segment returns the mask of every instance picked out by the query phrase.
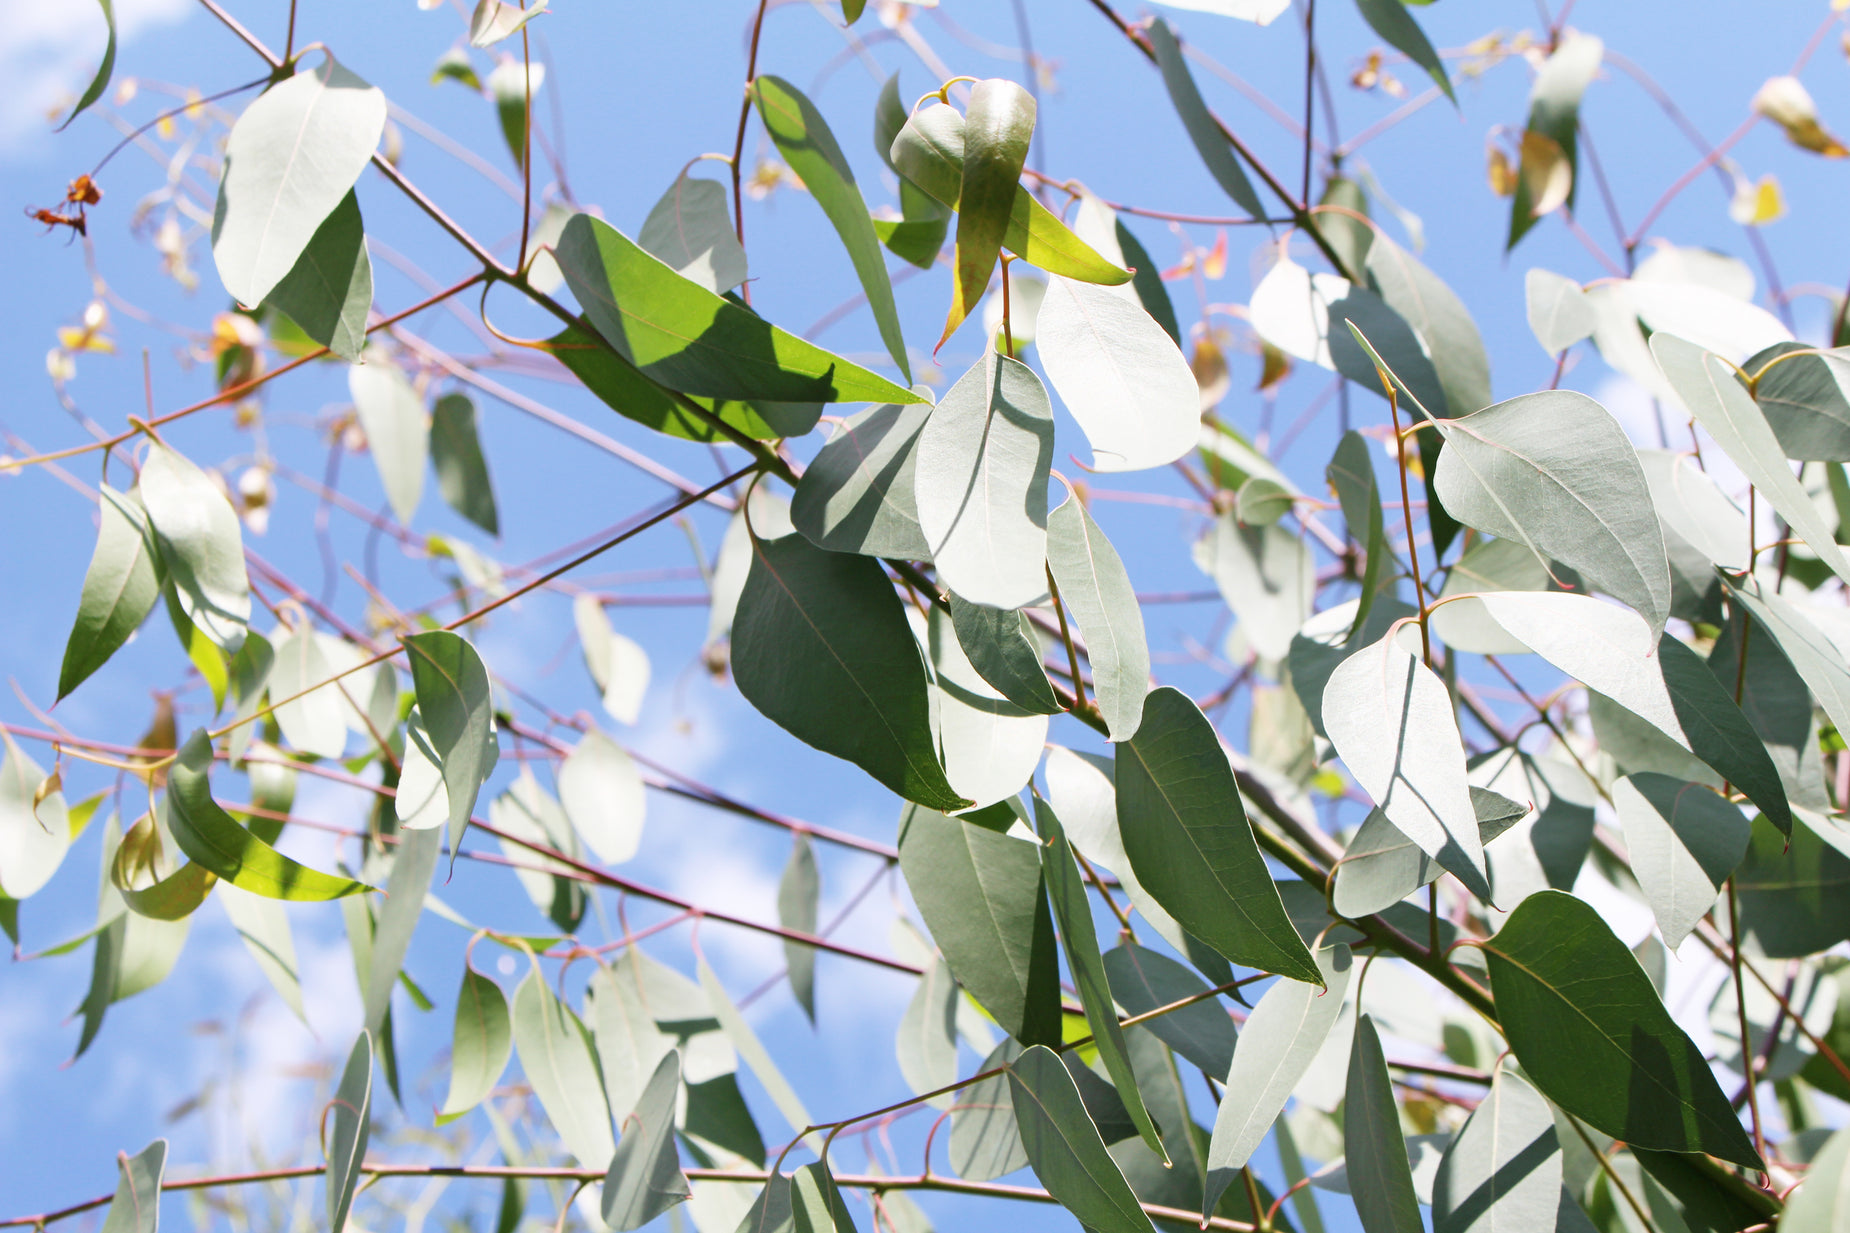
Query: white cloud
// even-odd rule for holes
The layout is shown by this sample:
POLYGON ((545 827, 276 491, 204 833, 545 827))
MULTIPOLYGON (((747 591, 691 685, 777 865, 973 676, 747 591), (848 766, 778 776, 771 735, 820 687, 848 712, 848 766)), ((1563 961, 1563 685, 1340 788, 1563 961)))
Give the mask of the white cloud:
MULTIPOLYGON (((0 0, 0 25, 8 34, 0 44, 0 78, 9 84, 0 104, 0 153, 12 153, 44 139, 51 127, 46 116, 54 109, 74 101, 88 83, 102 57, 106 34, 100 5, 72 0, 46 4, 42 0, 0 0)), ((116 0, 119 68, 122 47, 148 28, 184 19, 194 7, 186 0, 116 0)))

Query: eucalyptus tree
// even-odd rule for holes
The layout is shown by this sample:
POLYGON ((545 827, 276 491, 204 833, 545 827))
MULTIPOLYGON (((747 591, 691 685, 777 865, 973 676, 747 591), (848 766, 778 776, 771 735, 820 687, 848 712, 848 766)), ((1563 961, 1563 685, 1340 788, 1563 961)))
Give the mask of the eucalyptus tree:
MULTIPOLYGON (((94 107, 172 171, 137 212, 171 273, 230 300, 209 326, 213 392, 188 407, 86 423, 94 439, 6 462, 65 476, 94 501, 95 549, 77 592, 54 698, 82 690, 149 621, 172 627, 174 687, 143 736, 6 724, 0 793, 0 919, 17 944, 85 831, 102 836, 96 927, 37 956, 90 955, 75 1053, 96 1047, 110 1009, 176 968, 192 914, 216 897, 279 998, 297 1010, 329 995, 298 968, 287 902, 341 914, 362 1014, 302 1160, 238 1177, 170 1170, 165 1140, 121 1156, 118 1191, 24 1223, 110 1206, 107 1229, 153 1233, 163 1190, 294 1184, 332 1229, 394 1218, 410 1179, 452 1178, 506 1232, 528 1220, 612 1228, 929 1230, 938 1195, 1060 1206, 1089 1230, 1320 1228, 1335 1204, 1369 1232, 1850 1228, 1850 1137, 1833 1126, 1850 1091, 1850 873, 1849 627, 1850 363, 1842 298, 1802 325, 1756 231, 1783 208, 1776 181, 1748 182, 1692 127, 1695 165, 1627 232, 1580 118, 1582 97, 1640 69, 1544 3, 1542 27, 1436 50, 1415 4, 1356 0, 1380 46, 1332 46, 1313 2, 1193 0, 1152 16, 1074 0, 1061 22, 1098 21, 1172 106, 1138 122, 1184 133, 1226 202, 1110 201, 1088 188, 1082 145, 1040 166, 1036 101, 1053 63, 1024 50, 1025 85, 961 42, 940 60, 925 12, 896 0, 815 6, 817 43, 877 62, 896 47, 951 70, 926 94, 887 76, 871 114, 820 107, 758 53, 773 4, 743 5, 749 48, 731 152, 691 160, 635 229, 571 195, 561 143, 542 118, 539 40, 606 38, 613 19, 584 6, 480 0, 435 68, 432 89, 475 91, 501 163, 463 152, 510 195, 504 243, 480 239, 415 183, 400 154, 410 119, 344 60, 352 37, 309 4, 240 17, 201 1, 244 45, 255 80, 153 116, 117 81, 115 41, 65 124, 94 107), (651 658, 584 567, 710 510, 727 520, 715 554, 692 542, 706 634, 699 661, 786 735, 751 748, 768 781, 800 741, 885 791, 893 820, 877 834, 807 822, 701 783, 611 733, 649 719, 651 658), (1486 338, 1433 265, 1451 259, 1364 169, 1361 145, 1490 74, 1528 74, 1529 110, 1492 128, 1489 187, 1508 201, 1507 253, 1539 229, 1569 228, 1610 271, 1589 281, 1531 268, 1523 307, 1555 380, 1496 400, 1490 363, 1531 340, 1486 338), (774 1056, 711 965, 663 959, 672 931, 701 926, 776 937, 784 969, 765 973, 814 1022, 818 986, 866 964, 917 979, 889 1046, 910 1098, 813 1114, 801 1091, 823 1057, 774 1056), (561 426, 671 494, 523 565, 419 527, 428 471, 453 513, 492 540, 508 518, 482 419, 506 406, 561 426), (790 833, 774 921, 635 879, 646 812, 664 793, 790 833), (280 476, 452 580, 393 595, 369 565, 332 601, 258 554, 280 476), (834 232, 812 262, 878 346, 843 355, 776 313, 777 286, 753 279, 745 205, 772 193, 834 232), (1309 51, 1292 165, 1216 113, 1193 36, 1209 30, 1263 56, 1309 51), (605 719, 555 708, 542 681, 499 670, 475 632, 564 604, 605 719), (374 263, 400 243, 368 224, 408 206, 437 226, 468 272, 409 306, 374 304, 374 263), (1163 551, 1200 569, 1227 642, 1179 657, 1134 579, 1163 551), (1713 171, 1769 284, 1735 256, 1645 239, 1667 204, 1713 171), (271 405, 303 370, 344 371, 349 398, 316 421, 326 483, 262 433, 271 405), (287 854, 299 781, 355 785, 371 797, 321 866, 287 854), (433 1010, 455 1022, 439 1109, 404 1099, 393 1018, 433 1010), (1282 389, 1311 389, 1334 447, 1320 481, 1291 475, 1268 415, 1282 389), (1655 447, 1565 380, 1594 357, 1656 400, 1655 447), (1185 539, 1114 546, 1101 499, 1162 501, 1185 511, 1185 539), (570 383, 656 448, 643 452, 522 392, 536 376, 570 383), (1191 305, 1178 293, 1224 275, 1229 233, 1259 248, 1245 303, 1191 305), (184 452, 181 422, 214 416, 254 435, 243 466, 184 452), (911 906, 889 940, 844 929, 863 893, 897 878, 911 906), (479 328, 483 355, 445 350, 413 327, 441 307, 479 328), (1361 138, 1336 142, 1330 65, 1357 63, 1344 111, 1381 117, 1361 138), (460 925, 448 972, 406 968, 414 932, 460 925), (874 879, 825 921, 822 875, 872 855, 874 879), (435 1165, 383 1133, 435 1122, 456 1157, 435 1165), (480 926, 432 890, 455 879, 493 888, 480 926), (907 321, 894 286, 917 275, 933 299, 929 330, 907 321), (492 325, 491 300, 549 324, 530 340, 492 325), (1058 431, 1090 445, 1070 475, 1054 465, 1058 431), (954 337, 981 352, 961 373, 933 362, 954 337), (1672 951, 1686 973, 1674 1015, 1664 999, 1672 951), (374 475, 340 480, 339 457, 364 451, 374 475), (378 512, 340 489, 377 481, 378 512), (1251 356, 1261 393, 1232 392, 1251 356)), ((1791 139, 1794 177, 1845 153, 1795 76, 1740 104, 1791 139)), ((114 227, 137 173, 108 158, 36 218, 54 228, 114 227)), ((56 387, 108 346, 103 299, 50 357, 56 387)))

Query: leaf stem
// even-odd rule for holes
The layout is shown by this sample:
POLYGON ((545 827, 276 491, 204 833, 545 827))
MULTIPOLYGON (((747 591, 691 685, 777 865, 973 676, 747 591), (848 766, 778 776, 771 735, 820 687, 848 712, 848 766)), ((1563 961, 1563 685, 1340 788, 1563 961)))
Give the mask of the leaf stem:
MULTIPOLYGON (((742 163, 743 147, 752 104, 752 91, 756 76, 756 64, 768 0, 759 0, 751 30, 746 79, 731 161, 731 181, 736 239, 744 246, 742 199, 742 163)), ((750 301, 750 282, 741 289, 748 305, 750 301)))
POLYGON ((1428 619, 1429 613, 1426 592, 1421 575, 1408 481, 1408 463, 1405 437, 1401 434, 1398 413, 1398 392, 1394 382, 1385 370, 1377 368, 1377 374, 1387 394, 1398 455, 1398 469, 1403 513, 1407 537, 1407 548, 1419 615, 1423 656, 1426 667, 1431 670, 1433 661, 1428 619))
POLYGON ((1061 637, 1067 654, 1073 688, 1072 704, 1069 708, 1074 714, 1090 714, 1097 710, 1086 701, 1084 685, 1078 665, 1078 655, 1055 579, 1050 565, 1045 567, 1047 582, 1058 620, 1061 637))

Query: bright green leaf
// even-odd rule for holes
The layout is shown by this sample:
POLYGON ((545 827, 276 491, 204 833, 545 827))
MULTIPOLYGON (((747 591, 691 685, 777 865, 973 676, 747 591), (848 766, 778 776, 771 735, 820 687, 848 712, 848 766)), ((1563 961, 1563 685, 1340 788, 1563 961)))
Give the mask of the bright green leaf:
MULTIPOLYGON (((76 117, 101 98, 111 79, 117 51, 117 29, 112 0, 98 0, 107 26, 107 41, 103 57, 96 72, 70 113, 55 131, 63 131, 76 117)), ((107 1233, 125 1233, 111 1227, 107 1233)), ((152 1225, 147 1232, 151 1233, 152 1225)))
POLYGON ((136 632, 160 595, 160 564, 145 511, 137 492, 120 493, 105 484, 100 486, 98 538, 85 576, 77 614, 64 654, 57 697, 61 700, 98 669, 136 632))
POLYGON ((235 653, 247 630, 251 601, 238 516, 223 493, 200 468, 164 444, 153 444, 140 472, 139 489, 178 611, 206 638, 227 653, 235 653))

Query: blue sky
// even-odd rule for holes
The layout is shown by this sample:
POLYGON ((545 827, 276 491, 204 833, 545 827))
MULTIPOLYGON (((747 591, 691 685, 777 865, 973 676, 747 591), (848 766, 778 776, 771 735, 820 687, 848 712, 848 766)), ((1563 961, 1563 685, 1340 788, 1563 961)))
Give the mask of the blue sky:
MULTIPOLYGON (((317 1111, 300 1068, 344 1053, 360 1014, 337 912, 291 909, 315 1030, 304 1030, 268 990, 215 905, 206 907, 173 980, 113 1009, 92 1053, 67 1068, 87 957, 11 965, 0 979, 0 1190, 0 1216, 52 1207, 111 1187, 114 1153, 169 1133, 175 1162, 244 1164, 252 1125, 270 1152, 296 1151, 317 1111), (162 1122, 208 1079, 237 1083, 239 1106, 162 1122)), ((563 0, 536 27, 554 61, 538 114, 549 127, 561 103, 573 196, 631 232, 686 161, 731 146, 744 63, 745 3, 589 4, 563 0)), ((1466 299, 1488 343, 1499 398, 1546 385, 1552 366, 1524 325, 1522 277, 1535 264, 1587 281, 1606 271, 1553 219, 1504 256, 1507 207, 1485 188, 1484 139, 1493 125, 1521 126, 1530 72, 1512 60, 1363 148, 1360 155, 1395 201, 1424 220, 1427 262, 1466 299)), ((655 679, 641 725, 621 737, 665 763, 777 811, 890 842, 898 805, 862 777, 780 733, 699 667, 704 608, 612 608, 618 628, 649 648, 655 679)), ((1079 178, 1104 197, 1180 212, 1232 213, 1182 135, 1153 70, 1081 0, 1026 0, 1035 45, 1053 67, 1036 134, 1050 175, 1079 178)), ((1733 130, 1762 80, 1786 70, 1827 5, 1583 1, 1573 19, 1655 77, 1711 141, 1733 130)), ((532 558, 657 502, 667 490, 638 472, 498 403, 478 399, 503 516, 503 540, 491 544, 427 493, 413 529, 464 539, 504 563, 532 558)), ((0 480, 2 670, 32 705, 47 707, 93 532, 84 499, 43 470, 0 480)), ((51 138, 42 117, 59 92, 80 86, 101 44, 92 8, 4 0, 0 74, 20 84, 0 106, 0 176, 16 205, 47 205, 116 138, 94 115, 51 138)), ((912 982, 824 957, 817 1034, 780 988, 753 1006, 754 1019, 815 1113, 835 1117, 906 1095, 887 1044, 912 982)), ((327 41, 344 63, 507 175, 512 169, 487 103, 453 84, 429 85, 428 69, 458 38, 457 13, 422 11, 409 0, 302 0, 302 39, 327 41)), ((0 237, 11 292, 0 299, 0 424, 38 450, 82 441, 45 379, 44 353, 93 297, 81 249, 18 218, 0 237)), ((938 81, 869 11, 862 56, 843 56, 830 5, 775 4, 765 25, 759 65, 809 91, 838 133, 872 205, 896 200, 867 138, 877 87, 897 67, 908 98, 938 81)), ((787 837, 656 793, 634 878, 770 921, 787 837)), ((851 268, 814 203, 788 189, 745 208, 756 307, 800 331, 855 292, 851 268)), ((1841 284, 1842 167, 1798 152, 1764 124, 1733 152, 1748 176, 1778 175, 1791 213, 1763 233, 1785 283, 1841 284)), ((199 291, 179 291, 126 223, 161 168, 132 152, 110 166, 91 225, 99 269, 116 292, 154 317, 199 330, 225 302, 202 246, 199 291)), ((1608 67, 1589 94, 1584 114, 1629 227, 1696 154, 1629 77, 1608 67)), ((125 0, 118 75, 217 90, 257 75, 255 61, 205 13, 179 0, 125 0)), ((70 395, 112 429, 143 409, 140 351, 148 349, 157 412, 209 393, 210 369, 184 357, 185 339, 113 312, 116 356, 83 356, 70 395)), ((568 599, 538 594, 477 632, 488 662, 567 713, 598 708, 573 644, 568 599)), ((183 660, 159 619, 55 715, 86 736, 131 744, 183 660)), ((382 310, 395 311, 426 294, 377 245, 380 240, 445 284, 469 273, 467 258, 373 172, 360 181, 382 310)), ((1164 9, 1184 36, 1289 110, 1301 91, 1302 41, 1289 16, 1266 29, 1203 13, 1164 9)), ((1101 501, 1095 511, 1146 591, 1209 590, 1185 551, 1202 517, 1173 505, 1101 501)), ((460 931, 427 916, 409 962, 440 1008, 398 1014, 413 1121, 428 1126, 428 1065, 447 1044, 460 931)), ((405 171, 477 235, 511 252, 520 219, 507 195, 402 125, 405 171)), ((1019 75, 1019 66, 983 53, 1018 41, 1009 5, 945 0, 943 18, 920 12, 917 31, 955 74, 1019 75)), ((320 473, 313 418, 347 401, 344 372, 331 368, 287 377, 266 395, 273 450, 291 467, 320 473)), ((27 951, 54 943, 92 924, 97 846, 94 830, 22 915, 27 951)), ((651 437, 574 390, 538 380, 508 383, 704 483, 722 472, 706 449, 651 437)), ((1319 17, 1344 136, 1358 132, 1397 104, 1345 84, 1373 40, 1348 6, 1324 0, 1319 17)), ((1189 642, 1218 647, 1223 611, 1207 603, 1148 610, 1163 679, 1204 692, 1223 677, 1183 654, 1189 642)), ((1659 217, 1650 234, 1752 256, 1706 175, 1659 217)), ((285 483, 261 554, 310 587, 322 579, 309 495, 285 483)), ((484 923, 534 931, 541 921, 507 874, 464 866, 442 897, 484 923)), ((1448 2, 1417 10, 1436 44, 1450 49, 1491 30, 1534 27, 1532 4, 1448 2)), ((1289 182, 1298 177, 1297 141, 1235 90, 1197 69, 1210 100, 1289 182)), ((737 994, 780 961, 768 939, 708 925, 699 940, 737 994)), ((221 409, 191 418, 169 438, 203 464, 245 459, 252 447, 221 409)), ((1850 78, 1833 31, 1804 76, 1828 126, 1850 130, 1850 78)), ((601 575, 687 569, 687 538, 666 527, 590 567, 601 575)), ((948 286, 941 273, 909 279, 895 289, 916 356, 935 338, 948 286)), ((1232 228, 1226 276, 1206 289, 1213 303, 1246 302, 1264 232, 1232 228)), ((433 570, 387 542, 374 548, 392 593, 422 603, 442 590, 433 570)), ((1639 432, 1643 403, 1589 354, 1565 382, 1602 397, 1639 432)), ((882 953, 903 886, 873 892, 841 935, 882 953)), ((874 872, 872 858, 824 851, 824 919, 874 872)), ((360 794, 304 779, 297 813, 349 825, 360 817, 360 794)), ((1336 433, 1325 413, 1282 460, 1314 492, 1336 433)), ((1256 359, 1240 355, 1222 414, 1250 434, 1260 425, 1256 359)), ((872 364, 881 356, 871 319, 860 313, 827 330, 818 341, 872 364)), ((465 356, 480 349, 462 324, 440 310, 417 319, 417 331, 465 356)), ((347 457, 340 487, 373 509, 383 502, 369 459, 347 457)), ((941 386, 977 357, 979 331, 969 327, 943 348, 941 386)), ((543 320, 499 294, 489 312, 505 332, 542 333, 543 320)), ((1276 424, 1290 424, 1323 384, 1302 372, 1278 400, 1276 424)), ((1174 476, 1164 472, 1107 479, 1098 488, 1186 495, 1174 476)), ((1159 263, 1176 261, 1181 242, 1159 221, 1131 222, 1159 263)), ((264 38, 281 43, 282 3, 232 5, 264 38)), ((367 555, 365 527, 336 515, 334 540, 344 560, 367 555)), ((1586 184, 1581 201, 1585 228, 1612 252, 1611 230, 1586 184)), ((699 579, 616 583, 630 593, 688 594, 699 579)), ((723 515, 703 510, 693 521, 710 554, 724 528, 723 515)), ((0 719, 38 726, 12 689, 0 695, 0 719)), ((1825 309, 1816 297, 1796 305, 1801 336, 1817 331, 1825 309)), ((351 579, 340 579, 337 606, 354 617, 365 600, 351 579)), ((1200 315, 1189 283, 1171 284, 1185 326, 1200 315)), ((668 932, 662 954, 687 968, 686 929, 668 932)), ((1056 463, 1088 451, 1065 421, 1056 463)), ((1091 749, 1089 733, 1061 723, 1052 739, 1091 749)), ((1382 404, 1354 396, 1357 423, 1379 422, 1382 404)), ((66 779, 81 796, 105 781, 73 767, 66 779)), ((147 86, 122 114, 144 119, 156 108, 147 86)), ((1065 1218, 1037 1211, 1009 1215, 1057 1228, 1065 1218)), ((327 864, 330 851, 305 839, 298 851, 327 864)), ((1214 228, 1188 226, 1189 241, 1211 245, 1214 228)), ((204 719, 196 690, 181 728, 204 719)), ((86 484, 98 478, 91 458, 72 468, 86 484)), ((1415 94, 1420 76, 1393 69, 1415 94)))

